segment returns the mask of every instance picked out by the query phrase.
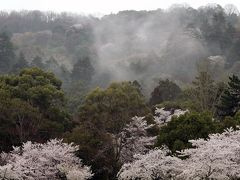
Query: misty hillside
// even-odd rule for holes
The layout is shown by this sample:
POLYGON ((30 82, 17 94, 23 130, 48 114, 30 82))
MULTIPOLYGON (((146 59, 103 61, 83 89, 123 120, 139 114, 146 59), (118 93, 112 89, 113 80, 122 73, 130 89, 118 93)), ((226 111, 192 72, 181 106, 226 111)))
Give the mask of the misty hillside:
POLYGON ((52 12, 29 11, 13 12, 1 12, 0 19, 0 30, 7 32, 11 35, 11 39, 16 49, 18 55, 21 51, 29 63, 37 56, 41 57, 44 62, 54 58, 55 62, 49 68, 58 74, 62 80, 66 79, 59 68, 54 65, 56 62, 61 66, 71 73, 73 66, 82 58, 89 58, 95 69, 94 77, 92 81, 93 86, 99 85, 105 87, 112 81, 121 80, 138 80, 145 88, 148 95, 150 90, 155 84, 152 80, 162 78, 169 78, 179 83, 180 85, 191 82, 196 74, 196 64, 200 63, 212 55, 213 58, 208 60, 214 70, 216 67, 218 71, 225 70, 232 72, 238 64, 239 23, 238 10, 228 6, 224 9, 217 5, 208 6, 202 7, 197 10, 187 6, 176 5, 167 10, 141 11, 123 11, 116 14, 107 15, 100 18, 82 16, 74 14, 66 13, 57 14, 52 12))
POLYGON ((240 179, 240 19, 240 13, 234 5, 221 6, 212 4, 195 9, 186 5, 174 5, 169 8, 146 11, 127 10, 99 17, 83 15, 65 12, 61 13, 34 11, 0 11, 0 179, 9 180, 141 180, 227 180, 240 179))

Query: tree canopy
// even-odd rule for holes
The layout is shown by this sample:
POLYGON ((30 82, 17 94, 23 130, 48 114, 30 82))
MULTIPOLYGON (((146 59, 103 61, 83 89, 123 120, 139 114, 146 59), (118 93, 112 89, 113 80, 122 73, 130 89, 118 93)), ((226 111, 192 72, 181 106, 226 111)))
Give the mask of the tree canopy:
POLYGON ((179 86, 173 82, 167 79, 165 80, 160 80, 157 87, 155 88, 151 94, 150 103, 152 105, 159 104, 165 101, 175 100, 181 92, 181 90, 179 86))
POLYGON ((6 150, 13 145, 19 145, 19 143, 26 142, 27 140, 44 141, 52 137, 56 137, 62 135, 62 133, 68 130, 72 127, 71 119, 69 115, 65 110, 64 103, 64 94, 61 88, 61 81, 55 78, 54 74, 35 68, 23 69, 18 75, 6 75, 0 77, 0 91, 2 96, 0 100, 1 114, 1 127, 3 135, 0 140, 5 143, 1 144, 1 148, 6 150))

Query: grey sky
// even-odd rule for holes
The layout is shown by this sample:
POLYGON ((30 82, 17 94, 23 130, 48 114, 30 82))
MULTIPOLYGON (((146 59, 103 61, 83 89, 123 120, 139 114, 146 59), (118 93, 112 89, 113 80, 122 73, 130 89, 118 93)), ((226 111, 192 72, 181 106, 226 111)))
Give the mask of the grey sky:
POLYGON ((173 4, 186 3, 190 5, 195 8, 211 3, 215 3, 219 4, 223 6, 227 4, 235 4, 240 10, 240 0, 0 0, 0 10, 20 10, 24 9, 29 10, 33 10, 37 9, 46 11, 51 10, 59 12, 62 11, 67 11, 79 13, 90 14, 104 14, 115 13, 121 10, 151 10, 160 8, 164 9, 167 8, 173 4))

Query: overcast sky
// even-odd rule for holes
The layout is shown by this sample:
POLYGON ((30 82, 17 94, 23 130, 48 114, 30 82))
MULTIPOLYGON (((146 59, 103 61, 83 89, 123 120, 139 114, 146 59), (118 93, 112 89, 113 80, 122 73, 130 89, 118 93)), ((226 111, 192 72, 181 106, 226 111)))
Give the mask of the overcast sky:
POLYGON ((151 10, 160 8, 164 9, 167 8, 173 4, 185 3, 195 8, 211 3, 215 3, 219 4, 223 6, 227 4, 235 4, 240 10, 240 0, 0 0, 0 9, 3 10, 37 10, 35 9, 47 11, 51 10, 59 12, 62 11, 68 11, 77 13, 92 14, 104 14, 115 13, 122 10, 151 10))

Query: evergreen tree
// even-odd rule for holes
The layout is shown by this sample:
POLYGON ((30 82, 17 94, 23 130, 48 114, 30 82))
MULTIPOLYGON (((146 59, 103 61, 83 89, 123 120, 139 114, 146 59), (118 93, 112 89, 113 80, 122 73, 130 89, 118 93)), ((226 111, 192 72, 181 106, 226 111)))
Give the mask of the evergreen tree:
POLYGON ((187 148, 191 147, 191 143, 189 143, 189 139, 207 138, 208 134, 214 133, 216 130, 216 126, 212 120, 212 116, 206 113, 196 114, 198 113, 187 113, 178 117, 174 116, 168 124, 160 129, 156 145, 157 146, 162 147, 160 146, 166 145, 170 150, 174 152, 177 151, 187 148))
POLYGON ((229 78, 228 87, 225 91, 223 95, 221 97, 221 103, 218 107, 218 114, 221 116, 234 116, 240 108, 239 109, 240 101, 240 80, 237 76, 233 75, 230 77, 229 78))
MULTIPOLYGON (((0 76, 0 97, 1 95, 1 91, 6 90, 9 94, 10 98, 14 98, 19 99, 30 104, 32 107, 37 109, 42 116, 43 127, 42 125, 39 130, 38 137, 42 140, 46 140, 52 137, 56 137, 61 135, 65 131, 69 130, 72 125, 70 117, 65 108, 65 96, 63 91, 61 88, 62 82, 56 78, 54 74, 50 72, 46 72, 38 68, 26 68, 21 71, 18 75, 14 75, 0 76)), ((17 108, 16 112, 21 112, 17 108)), ((0 116, 0 125, 1 123, 1 114, 0 116)), ((4 111, 0 109, 0 113, 4 111)), ((20 108, 24 105, 19 105, 20 108)), ((14 109, 11 106, 10 109, 14 109)), ((27 107, 26 110, 30 110, 27 107)), ((25 118, 27 116, 23 114, 25 118)), ((5 103, 3 106, 6 107, 5 103)))
POLYGON ((0 73, 4 73, 9 72, 10 69, 14 62, 15 57, 13 44, 11 42, 9 37, 6 33, 2 33, 1 35, 0 33, 0 73))
POLYGON ((79 59, 77 63, 74 66, 72 71, 72 75, 71 76, 73 81, 79 81, 79 80, 83 82, 84 83, 89 83, 92 79, 92 77, 94 73, 94 67, 93 67, 89 58, 90 57, 87 57, 79 59))
POLYGON ((153 91, 151 94, 150 103, 152 105, 154 105, 162 103, 164 101, 175 100, 181 92, 181 90, 179 86, 173 82, 167 79, 168 80, 160 80, 158 85, 153 91))

